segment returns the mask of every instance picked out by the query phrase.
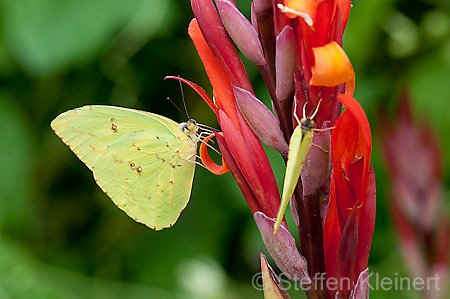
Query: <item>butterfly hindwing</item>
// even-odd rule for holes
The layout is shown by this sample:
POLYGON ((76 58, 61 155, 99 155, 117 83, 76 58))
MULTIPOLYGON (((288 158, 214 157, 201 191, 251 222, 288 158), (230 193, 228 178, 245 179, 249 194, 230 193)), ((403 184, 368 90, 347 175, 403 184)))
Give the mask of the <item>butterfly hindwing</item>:
POLYGON ((157 229, 170 226, 174 223, 189 200, 195 165, 196 164, 181 157, 177 152, 182 151, 181 143, 177 138, 177 142, 168 142, 170 135, 150 130, 143 130, 135 133, 124 139, 113 143, 97 161, 94 165, 94 177, 99 185, 111 198, 117 206, 137 221, 145 224, 152 228, 157 229))
POLYGON ((161 116, 141 111, 117 107, 105 106, 86 106, 63 113, 52 122, 52 127, 59 136, 86 165, 93 171, 96 182, 118 207, 125 211, 130 217, 156 230, 171 226, 177 219, 189 200, 195 166, 196 142, 187 135, 179 130, 176 122, 161 116))

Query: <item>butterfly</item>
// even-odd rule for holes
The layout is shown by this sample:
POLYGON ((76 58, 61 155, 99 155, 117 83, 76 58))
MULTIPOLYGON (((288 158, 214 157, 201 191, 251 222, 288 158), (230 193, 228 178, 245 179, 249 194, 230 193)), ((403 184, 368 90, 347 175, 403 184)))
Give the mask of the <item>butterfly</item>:
POLYGON ((190 197, 195 169, 199 126, 193 119, 179 124, 165 117, 148 112, 119 107, 109 106, 91 105, 78 108, 62 113, 51 122, 51 127, 60 138, 93 173, 95 181, 117 206, 137 222, 142 223, 155 230, 159 230, 172 226, 188 203, 190 197))

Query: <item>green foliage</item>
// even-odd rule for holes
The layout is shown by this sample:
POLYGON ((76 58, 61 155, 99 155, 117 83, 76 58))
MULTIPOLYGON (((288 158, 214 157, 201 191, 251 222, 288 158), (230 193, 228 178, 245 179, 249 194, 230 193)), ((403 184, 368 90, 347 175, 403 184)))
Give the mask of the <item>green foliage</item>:
POLYGON ((161 24, 167 10, 168 1, 140 0, 81 0, 77 1, 31 0, 19 0, 15 1, 5 1, 3 15, 5 21, 4 32, 4 41, 12 55, 27 72, 37 75, 43 75, 71 67, 75 64, 96 58, 115 35, 124 31, 137 37, 148 38, 161 24))

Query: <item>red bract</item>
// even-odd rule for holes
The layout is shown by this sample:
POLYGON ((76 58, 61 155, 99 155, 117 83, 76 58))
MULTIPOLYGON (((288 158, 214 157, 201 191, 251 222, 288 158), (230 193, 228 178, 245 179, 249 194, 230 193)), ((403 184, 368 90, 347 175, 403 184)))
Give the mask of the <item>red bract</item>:
MULTIPOLYGON (((214 94, 214 103, 203 92, 199 93, 212 108, 216 114, 223 133, 222 135, 215 134, 225 161, 236 180, 246 199, 252 212, 261 211, 270 217, 275 217, 280 202, 280 198, 275 178, 265 152, 258 138, 251 129, 236 106, 236 101, 229 77, 217 60, 198 25, 197 20, 193 18, 189 27, 189 34, 202 61, 213 88, 214 94)), ((200 153, 204 164, 211 170, 218 170, 207 155, 205 143, 201 143, 200 153)))
POLYGON ((338 98, 347 108, 337 121, 331 137, 331 152, 333 167, 330 191, 330 200, 324 226, 324 241, 326 270, 328 278, 334 277, 341 281, 350 280, 350 285, 343 285, 342 289, 338 289, 343 298, 347 298, 356 283, 360 273, 366 269, 375 225, 375 179, 373 169, 370 165, 371 148, 372 142, 369 124, 363 109, 356 100, 347 95, 339 95, 338 98))

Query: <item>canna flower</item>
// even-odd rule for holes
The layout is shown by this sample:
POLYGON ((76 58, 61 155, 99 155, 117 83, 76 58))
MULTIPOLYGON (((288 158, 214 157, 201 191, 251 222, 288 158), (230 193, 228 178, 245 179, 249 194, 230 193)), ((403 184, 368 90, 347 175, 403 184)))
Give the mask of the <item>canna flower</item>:
MULTIPOLYGON (((348 298, 356 285, 361 274, 366 270, 375 224, 375 210, 376 199, 375 178, 373 168, 370 164, 372 141, 369 123, 363 109, 355 99, 347 95, 339 95, 339 99, 347 108, 337 121, 331 137, 332 159, 333 166, 329 202, 324 225, 324 241, 326 270, 328 279, 334 278, 339 282, 348 280, 349 284, 343 284, 337 291, 342 298, 348 298)), ((331 292, 333 299, 336 292, 331 292)))
POLYGON ((443 198, 442 182, 443 178, 442 167, 442 154, 438 141, 429 125, 423 121, 415 123, 411 112, 409 96, 404 92, 399 102, 397 110, 397 120, 393 123, 384 118, 381 122, 384 126, 381 144, 385 162, 392 182, 390 204, 394 224, 399 239, 400 247, 407 269, 412 277, 425 279, 438 276, 440 284, 436 288, 432 287, 422 291, 423 298, 446 298, 446 290, 445 283, 449 274, 450 222, 450 217, 442 212, 441 206, 443 198))
MULTIPOLYGON (((210 159, 205 143, 200 144, 200 156, 205 167, 215 174, 222 174, 229 168, 249 206, 267 249, 280 270, 291 280, 301 284, 309 298, 362 298, 368 294, 367 281, 368 276, 367 263, 374 228, 375 210, 375 183, 373 170, 370 165, 371 141, 370 128, 363 110, 352 96, 354 88, 355 75, 350 61, 342 47, 342 35, 347 23, 351 5, 349 0, 311 0, 307 1, 253 0, 250 21, 244 17, 233 0, 200 0, 190 0, 195 17, 190 23, 188 32, 202 61, 213 90, 213 99, 199 86, 187 80, 174 77, 195 89, 216 115, 222 132, 214 133, 223 158, 223 165, 217 165, 210 159), (290 138, 300 119, 314 115, 312 144, 307 154, 298 183, 290 202, 292 215, 299 232, 300 251, 284 219, 278 232, 274 234, 274 225, 280 204, 280 193, 262 143, 279 152, 286 161, 288 156, 290 138), (273 113, 257 98, 234 45, 259 69, 272 101, 273 113), (312 277, 321 273, 336 278, 348 278, 352 281, 349 287, 330 292, 327 286, 316 282, 312 277), (348 107, 340 117, 342 104, 348 107)), ((266 283, 270 285, 272 296, 288 296, 278 288, 279 282, 269 279, 273 271, 262 258, 262 265, 266 283)))

